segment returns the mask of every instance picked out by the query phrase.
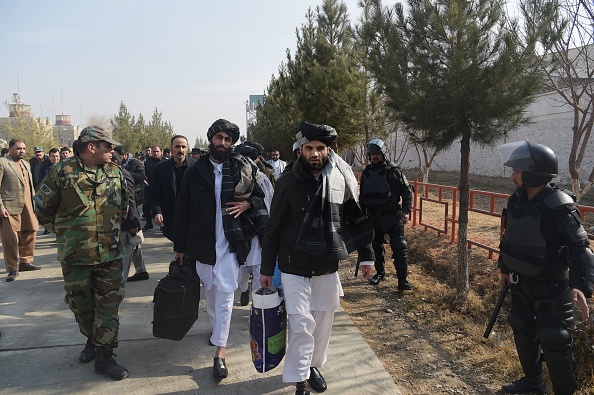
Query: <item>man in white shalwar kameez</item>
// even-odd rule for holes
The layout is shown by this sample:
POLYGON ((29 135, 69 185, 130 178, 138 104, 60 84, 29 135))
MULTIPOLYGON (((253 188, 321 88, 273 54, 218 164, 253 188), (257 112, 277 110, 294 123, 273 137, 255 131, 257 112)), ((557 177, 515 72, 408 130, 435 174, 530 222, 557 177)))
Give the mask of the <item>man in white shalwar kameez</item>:
MULTIPOLYGON (((245 264, 239 267, 238 284, 241 292, 240 299, 240 304, 246 307, 249 303, 250 285, 249 281, 250 273, 252 276, 252 284, 255 285, 253 291, 257 290, 259 286, 261 258, 261 246, 258 238, 253 238, 251 249, 245 264)), ((264 202, 269 213, 274 192, 274 188, 271 181, 262 171, 258 170, 256 180, 264 193, 264 202)), ((236 147, 237 152, 247 158, 251 159, 256 165, 260 155, 254 143, 245 140, 243 143, 236 147)))
POLYGON ((238 287, 237 280, 240 266, 250 259, 250 254, 260 254, 260 248, 252 248, 254 239, 258 240, 258 234, 264 234, 265 218, 259 231, 255 214, 268 216, 262 200, 263 194, 255 182, 256 167, 246 159, 231 152, 231 146, 239 139, 239 128, 227 120, 219 119, 209 129, 207 135, 210 143, 208 156, 201 157, 193 166, 186 170, 179 193, 175 212, 176 224, 174 238, 174 248, 178 261, 190 257, 196 262, 196 270, 204 285, 208 316, 212 331, 210 342, 217 347, 214 355, 213 376, 219 379, 227 377, 228 373, 225 361, 225 351, 228 339, 235 291, 238 287))
POLYGON ((337 136, 335 129, 325 125, 318 125, 302 122, 297 133, 297 140, 301 146, 301 156, 290 171, 277 181, 263 244, 260 284, 265 288, 271 286, 277 257, 279 266, 289 324, 289 336, 282 378, 284 382, 296 382, 296 395, 310 395, 309 386, 319 393, 327 390, 327 384, 319 370, 326 364, 334 311, 340 307, 339 299, 343 293, 337 270, 339 261, 346 258, 351 250, 357 250, 363 278, 369 278, 372 273, 374 255, 371 245, 373 237, 373 226, 363 227, 367 222, 356 201, 357 182, 349 166, 330 149, 337 136), (350 228, 347 224, 357 224, 350 228))

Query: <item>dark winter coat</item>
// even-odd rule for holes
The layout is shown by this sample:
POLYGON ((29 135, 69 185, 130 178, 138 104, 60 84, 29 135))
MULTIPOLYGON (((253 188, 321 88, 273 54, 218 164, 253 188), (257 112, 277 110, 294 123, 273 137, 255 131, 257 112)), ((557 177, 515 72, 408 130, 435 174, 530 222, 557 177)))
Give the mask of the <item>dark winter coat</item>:
MULTIPOLYGON (((175 161, 172 159, 158 164, 154 170, 151 187, 152 215, 162 214, 164 225, 163 233, 169 240, 173 240, 174 234, 174 223, 176 204, 178 193, 176 186, 176 176, 174 171, 175 161)), ((186 156, 186 173, 190 167, 196 163, 195 159, 186 156)))
MULTIPOLYGON (((184 175, 178 196, 175 210, 174 245, 174 251, 185 254, 205 264, 214 265, 216 261, 216 235, 215 231, 216 217, 215 178, 213 166, 207 154, 198 159, 196 163, 187 169, 184 175)), ((256 182, 251 198, 248 198, 252 208, 244 213, 249 215, 251 210, 258 210, 264 206, 263 195, 256 182), (256 196, 256 189, 261 196, 256 196)))
MULTIPOLYGON (((338 260, 328 260, 324 258, 294 251, 296 240, 310 203, 319 185, 314 176, 306 167, 302 161, 298 159, 291 172, 282 175, 277 181, 270 211, 271 215, 269 218, 263 242, 261 274, 269 276, 273 275, 277 257, 279 268, 282 272, 307 277, 318 276, 338 271, 338 260)), ((342 206, 343 221, 353 218, 359 218, 363 215, 356 201, 351 199, 342 206)), ((358 251, 358 261, 374 261, 374 254, 370 244, 358 251)))

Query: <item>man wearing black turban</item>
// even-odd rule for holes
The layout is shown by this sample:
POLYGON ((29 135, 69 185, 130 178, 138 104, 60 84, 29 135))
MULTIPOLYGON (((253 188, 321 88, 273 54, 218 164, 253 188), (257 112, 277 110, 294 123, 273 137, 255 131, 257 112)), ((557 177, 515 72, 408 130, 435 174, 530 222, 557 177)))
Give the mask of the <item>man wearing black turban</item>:
POLYGON ((240 265, 252 262, 254 254, 259 253, 259 242, 263 236, 267 217, 267 211, 263 200, 264 194, 256 181, 257 167, 249 160, 231 150, 231 146, 239 139, 239 127, 227 120, 219 119, 208 129, 209 155, 204 155, 192 166, 186 170, 178 196, 175 214, 174 245, 177 261, 195 263, 197 272, 203 282, 208 315, 212 330, 210 344, 217 346, 214 357, 213 376, 218 379, 227 378, 228 372, 225 361, 225 352, 228 339, 231 316, 240 265))
POLYGON ((339 297, 343 295, 337 271, 339 260, 345 259, 351 251, 357 250, 359 263, 365 280, 371 276, 374 262, 374 255, 371 243, 373 236, 373 226, 362 213, 355 197, 358 189, 357 181, 351 169, 329 146, 336 142, 337 134, 335 129, 326 125, 319 125, 303 122, 296 133, 296 139, 301 146, 301 156, 296 162, 292 170, 277 180, 263 244, 260 283, 263 288, 271 287, 277 256, 289 322, 289 339, 283 371, 283 382, 296 382, 296 395, 309 395, 309 385, 318 392, 327 390, 327 385, 319 370, 326 362, 331 329, 335 310, 340 307, 339 297), (368 223, 366 227, 359 226, 368 223))

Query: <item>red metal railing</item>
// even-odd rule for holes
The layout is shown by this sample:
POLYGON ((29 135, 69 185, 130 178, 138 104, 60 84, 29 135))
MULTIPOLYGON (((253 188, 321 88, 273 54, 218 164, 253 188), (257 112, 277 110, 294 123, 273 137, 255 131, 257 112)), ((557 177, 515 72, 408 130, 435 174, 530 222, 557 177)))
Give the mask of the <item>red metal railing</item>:
MULTIPOLYGON (((412 226, 423 226, 425 230, 430 229, 437 231, 439 235, 450 235, 450 243, 456 242, 456 229, 458 222, 459 190, 455 187, 420 182, 416 178, 413 183, 414 189, 412 216, 412 226), (443 227, 438 227, 423 220, 425 211, 423 205, 424 201, 443 206, 443 216, 436 222, 440 222, 443 217, 443 227)), ((502 238, 504 229, 503 224, 502 209, 506 204, 509 195, 470 189, 469 211, 478 214, 499 218, 498 241, 502 238), (480 199, 481 203, 476 202, 480 199)), ((467 244, 469 249, 474 246, 489 251, 489 259, 493 259, 494 255, 500 253, 497 247, 474 239, 469 227, 467 244)), ((594 207, 580 205, 578 208, 583 219, 587 222, 587 216, 594 216, 594 207)), ((594 240, 593 232, 588 232, 589 239, 594 240)))

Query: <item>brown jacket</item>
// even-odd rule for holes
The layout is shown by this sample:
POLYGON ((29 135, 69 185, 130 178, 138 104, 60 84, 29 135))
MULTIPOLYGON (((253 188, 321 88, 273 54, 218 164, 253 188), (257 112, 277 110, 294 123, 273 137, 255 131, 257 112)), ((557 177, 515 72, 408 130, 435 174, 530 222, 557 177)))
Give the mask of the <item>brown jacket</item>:
MULTIPOLYGON (((25 205, 24 194, 25 181, 22 176, 21 170, 18 163, 13 160, 10 156, 0 158, 0 209, 5 208, 12 215, 21 214, 25 205)), ((25 160, 20 160, 28 171, 31 197, 35 194, 30 167, 30 164, 25 160)), ((31 206, 34 207, 33 201, 31 201, 31 206)))

